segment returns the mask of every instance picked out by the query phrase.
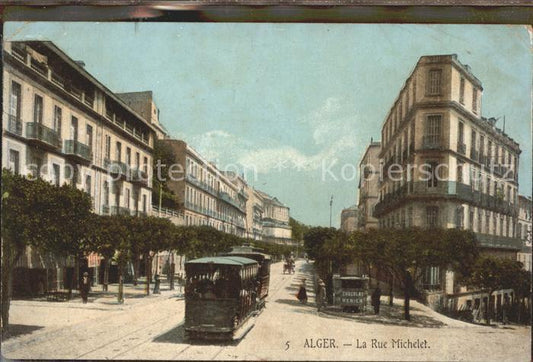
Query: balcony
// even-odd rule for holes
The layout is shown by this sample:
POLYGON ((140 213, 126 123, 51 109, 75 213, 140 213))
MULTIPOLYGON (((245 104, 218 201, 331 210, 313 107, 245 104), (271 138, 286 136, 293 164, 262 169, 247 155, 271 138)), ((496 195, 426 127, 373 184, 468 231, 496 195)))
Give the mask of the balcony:
POLYGON ((88 162, 92 162, 92 152, 90 147, 76 140, 64 140, 64 146, 63 153, 68 156, 72 156, 82 161, 88 162))
POLYGON ((489 209, 501 213, 512 216, 516 215, 517 211, 516 205, 511 204, 500 197, 493 196, 473 189, 471 185, 450 181, 439 181, 435 187, 428 187, 428 181, 409 182, 395 191, 385 195, 376 205, 374 211, 375 216, 379 216, 401 204, 407 198, 411 199, 428 197, 429 198, 451 198, 460 200, 482 208, 489 209))
POLYGON ((31 122, 26 124, 26 138, 27 138, 42 146, 46 146, 50 148, 59 149, 61 148, 61 139, 56 131, 43 125, 43 124, 35 122, 31 122))
POLYGON ((143 186, 147 186, 148 184, 148 177, 147 173, 143 170, 139 168, 132 168, 130 172, 130 180, 132 183, 136 183, 141 185, 143 186))
POLYGON ((213 188, 205 183, 197 179, 197 178, 190 174, 186 174, 186 180, 190 183, 199 188, 207 192, 208 192, 214 196, 217 197, 218 195, 217 191, 213 188))
POLYGON ((458 142, 457 145, 457 152, 463 155, 466 155, 466 144, 462 142, 458 142))
POLYGON ((233 206, 241 210, 241 207, 239 203, 231 197, 228 193, 224 192, 219 192, 219 198, 233 206))
POLYGON ((106 158, 105 160, 104 158, 104 168, 111 174, 113 174, 119 176, 123 178, 126 178, 128 174, 128 170, 129 166, 126 164, 122 162, 118 161, 112 161, 106 158))
POLYGON ((423 149, 430 150, 434 149, 439 150, 443 149, 443 146, 439 136, 435 136, 431 135, 430 136, 426 135, 424 136, 423 137, 423 149))
POLYGON ((9 132, 16 135, 21 136, 22 136, 22 132, 23 122, 18 118, 12 115, 8 115, 7 130, 9 132))
POLYGON ((507 249, 516 250, 520 250, 522 246, 522 241, 518 238, 506 237, 497 235, 493 235, 485 234, 475 233, 475 235, 480 247, 492 248, 507 249))
POLYGON ((248 193, 243 189, 242 188, 239 192, 239 195, 243 197, 243 198, 247 200, 249 197, 248 193))

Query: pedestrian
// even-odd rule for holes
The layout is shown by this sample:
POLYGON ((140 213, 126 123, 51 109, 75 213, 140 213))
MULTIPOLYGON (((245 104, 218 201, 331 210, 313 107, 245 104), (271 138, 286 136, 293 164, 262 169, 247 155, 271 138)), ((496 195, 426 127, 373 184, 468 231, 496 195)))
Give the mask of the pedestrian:
POLYGON ((302 282, 299 288, 299 290, 297 294, 297 299, 302 303, 307 303, 307 294, 305 285, 306 279, 302 279, 302 282))
POLYGON ((317 302, 317 311, 320 312, 324 305, 325 295, 325 290, 323 281, 319 279, 317 283, 316 304, 317 302))
POLYGON ((84 272, 83 275, 80 285, 80 292, 82 299, 82 300, 85 305, 88 301, 88 296, 90 289, 90 280, 88 272, 84 272))
POLYGON ((153 294, 160 294, 160 281, 159 274, 155 274, 154 279, 155 279, 154 284, 153 294))
POLYGON ((509 323, 509 319, 510 305, 509 298, 507 294, 505 294, 504 297, 504 303, 502 307, 502 321, 504 325, 508 324, 509 323))
POLYGON ((377 316, 379 314, 380 304, 381 290, 378 283, 377 287, 376 288, 372 294, 371 297, 372 306, 374 307, 374 312, 377 316))

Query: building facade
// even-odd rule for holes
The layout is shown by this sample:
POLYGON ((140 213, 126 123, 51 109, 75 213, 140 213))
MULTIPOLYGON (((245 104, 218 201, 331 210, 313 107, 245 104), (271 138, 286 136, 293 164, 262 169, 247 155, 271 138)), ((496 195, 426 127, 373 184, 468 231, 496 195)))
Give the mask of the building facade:
POLYGON ((378 220, 373 214, 375 206, 378 200, 379 192, 380 170, 380 163, 379 154, 381 150, 381 142, 375 142, 371 140, 359 164, 359 172, 360 178, 358 192, 358 205, 359 215, 357 228, 361 230, 365 230, 378 227, 378 220))
MULTIPOLYGON (((149 215, 152 209, 151 186, 153 149, 156 136, 156 128, 85 70, 83 62, 73 60, 53 43, 40 41, 3 42, 3 87, 2 166, 29 177, 40 177, 58 186, 68 182, 91 195, 93 212, 101 214, 149 215)), ((60 265, 51 287, 61 288, 69 260, 61 260, 48 256, 39 256, 29 248, 18 264, 18 268, 53 269, 60 265)), ((98 255, 89 255, 88 267, 98 267, 100 260, 98 255)), ((92 276, 97 277, 97 271, 92 276)))
POLYGON ((341 222, 340 229, 343 231, 348 233, 357 230, 359 223, 359 219, 361 216, 357 206, 354 205, 349 208, 343 209, 341 212, 341 222))
MULTIPOLYGON (((482 86, 469 67, 460 63, 455 55, 422 56, 406 81, 386 118, 382 128, 382 142, 380 156, 382 164, 382 180, 379 186, 379 198, 373 213, 379 220, 379 227, 407 227, 412 226, 468 229, 474 231, 483 253, 515 259, 522 242, 517 237, 519 145, 495 125, 496 119, 481 117, 482 86)), ((453 277, 437 268, 429 268, 422 283, 427 289, 444 290, 449 294, 457 293, 461 287, 453 285, 453 277)))
POLYGON ((244 189, 239 186, 238 177, 230 177, 216 168, 216 166, 206 160, 188 144, 181 140, 164 139, 160 141, 169 145, 175 155, 175 163, 172 168, 172 175, 163 175, 168 178, 167 185, 170 190, 174 192, 184 216, 185 225, 209 225, 221 231, 243 237, 246 237, 246 197, 244 189))
POLYGON ((518 198, 519 208, 518 215, 517 236, 522 242, 522 247, 517 256, 517 260, 522 263, 525 270, 532 271, 532 202, 531 197, 526 197, 520 194, 518 198))
POLYGON ((263 240, 272 243, 290 245, 295 245, 296 243, 292 238, 292 230, 289 224, 289 208, 283 204, 275 197, 273 197, 261 191, 256 190, 263 200, 263 215, 262 222, 263 240))

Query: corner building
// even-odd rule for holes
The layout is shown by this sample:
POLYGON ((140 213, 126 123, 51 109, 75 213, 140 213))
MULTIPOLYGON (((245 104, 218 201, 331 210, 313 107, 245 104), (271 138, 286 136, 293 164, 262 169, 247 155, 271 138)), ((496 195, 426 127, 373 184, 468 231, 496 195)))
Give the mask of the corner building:
MULTIPOLYGON (((522 244, 516 236, 518 201, 518 166, 520 151, 519 145, 495 125, 496 119, 481 117, 483 84, 473 75, 469 66, 461 64, 455 55, 422 56, 403 86, 382 127, 382 145, 380 155, 382 175, 379 185, 379 198, 373 214, 379 218, 379 226, 389 228, 414 226, 428 228, 434 227, 467 229, 474 231, 484 253, 514 259, 522 244)), ((431 290, 443 290, 448 294, 459 292, 460 286, 453 286, 453 276, 447 275, 436 268, 429 268, 426 272, 422 287, 431 290)))

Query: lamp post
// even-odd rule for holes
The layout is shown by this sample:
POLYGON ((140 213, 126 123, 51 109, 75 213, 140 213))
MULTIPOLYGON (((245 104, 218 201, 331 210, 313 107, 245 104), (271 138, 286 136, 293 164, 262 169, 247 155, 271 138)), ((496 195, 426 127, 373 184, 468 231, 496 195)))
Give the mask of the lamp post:
POLYGON ((333 200, 333 196, 332 194, 330 201, 330 229, 332 226, 332 208, 333 200))

